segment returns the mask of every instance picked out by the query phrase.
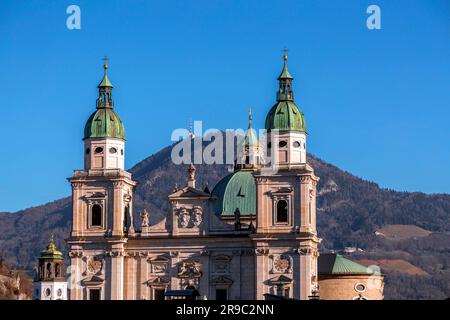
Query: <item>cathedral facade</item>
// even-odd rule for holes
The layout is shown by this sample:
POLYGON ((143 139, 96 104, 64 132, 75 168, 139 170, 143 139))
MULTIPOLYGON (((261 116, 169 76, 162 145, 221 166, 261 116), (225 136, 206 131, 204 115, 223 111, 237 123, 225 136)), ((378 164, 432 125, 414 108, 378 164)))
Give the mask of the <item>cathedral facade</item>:
POLYGON ((114 110, 113 87, 107 76, 108 65, 104 64, 104 77, 98 86, 99 92, 95 110, 86 123, 84 133, 84 169, 75 171, 73 176, 68 179, 72 186, 73 213, 71 234, 67 241, 70 259, 69 297, 74 300, 103 299, 163 299, 168 290, 194 290, 207 299, 233 300, 246 299, 264 299, 266 295, 305 300, 319 297, 318 248, 320 241, 316 228, 316 187, 319 179, 306 161, 306 128, 304 116, 294 101, 291 76, 286 65, 287 56, 284 56, 284 65, 280 75, 275 105, 268 111, 265 124, 269 142, 262 146, 256 138, 251 125, 251 117, 242 147, 243 161, 237 161, 235 171, 218 182, 212 191, 196 186, 195 167, 192 163, 186 175, 186 185, 166 197, 171 207, 164 220, 154 225, 150 225, 147 210, 142 212, 140 221, 133 222, 133 202, 136 183, 124 168, 125 146, 125 134, 124 125, 114 110), (276 173, 266 169, 267 165, 260 154, 265 147, 272 156, 272 166, 277 165, 276 173))

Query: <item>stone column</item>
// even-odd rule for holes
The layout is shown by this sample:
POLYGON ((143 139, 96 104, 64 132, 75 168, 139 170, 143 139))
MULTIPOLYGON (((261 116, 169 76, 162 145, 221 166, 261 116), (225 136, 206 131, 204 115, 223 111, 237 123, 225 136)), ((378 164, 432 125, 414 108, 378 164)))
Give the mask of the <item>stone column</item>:
POLYGON ((136 291, 137 275, 137 271, 136 264, 137 266, 137 261, 135 256, 129 256, 124 258, 125 262, 125 275, 124 284, 125 290, 124 295, 124 299, 129 300, 135 300, 139 298, 136 295, 137 289, 136 291))
POLYGON ((267 274, 267 256, 261 251, 259 250, 265 250, 263 249, 256 249, 255 254, 255 299, 258 300, 264 300, 264 294, 266 293, 265 288, 264 281, 265 281, 267 277, 266 272, 267 274))
POLYGON ((82 251, 69 251, 70 262, 70 266, 68 270, 68 288, 70 292, 70 300, 83 300, 83 288, 81 284, 82 266, 82 251))
POLYGON ((111 292, 110 294, 111 300, 123 300, 124 286, 124 254, 123 249, 115 248, 111 253, 111 271, 110 278, 111 283, 110 288, 111 292))
POLYGON ((82 235, 83 224, 82 223, 82 214, 80 206, 80 202, 79 198, 81 197, 82 188, 82 184, 80 183, 72 183, 72 236, 77 236, 82 235))
POLYGON ((112 235, 115 236, 122 236, 123 234, 123 222, 124 218, 123 197, 123 192, 122 187, 123 183, 121 182, 115 181, 117 182, 113 182, 114 187, 113 204, 113 226, 112 235))
POLYGON ((309 223, 308 219, 309 215, 309 204, 310 200, 309 195, 309 189, 310 177, 306 176, 301 176, 300 179, 300 231, 303 232, 308 232, 310 228, 309 227, 309 223))

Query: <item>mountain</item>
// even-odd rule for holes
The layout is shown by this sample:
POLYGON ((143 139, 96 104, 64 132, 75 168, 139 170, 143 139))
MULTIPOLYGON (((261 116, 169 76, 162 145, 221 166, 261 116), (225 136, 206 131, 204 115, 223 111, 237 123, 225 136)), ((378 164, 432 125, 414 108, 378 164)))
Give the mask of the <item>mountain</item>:
MULTIPOLYGON (((398 192, 381 188, 375 183, 366 181, 308 154, 308 160, 319 177, 317 223, 319 235, 323 240, 321 244, 321 251, 337 250, 341 251, 348 247, 346 252, 351 254, 351 259, 379 264, 386 275, 385 298, 390 299, 442 299, 450 297, 450 225, 449 221, 450 205, 450 195, 446 194, 429 195, 421 193, 398 192), (383 236, 378 230, 391 225, 415 226, 425 230, 427 235, 404 237, 397 239, 383 236), (424 272, 405 272, 406 268, 396 266, 411 266, 408 270, 421 270, 424 272)), ((64 238, 69 234, 71 214, 71 198, 67 197, 44 205, 27 209, 13 213, 0 213, 0 255, 17 268, 32 269, 40 250, 46 245, 51 233, 54 233, 57 246, 65 250, 64 238)), ((144 207, 149 211, 151 224, 160 221, 169 208, 165 198, 171 192, 176 184, 184 187, 187 177, 187 165, 175 166, 171 160, 171 145, 140 162, 129 170, 138 182, 135 197, 135 223, 139 224, 139 214, 144 207)), ((200 187, 208 184, 210 189, 224 176, 230 171, 230 165, 197 165, 197 183, 200 187)))

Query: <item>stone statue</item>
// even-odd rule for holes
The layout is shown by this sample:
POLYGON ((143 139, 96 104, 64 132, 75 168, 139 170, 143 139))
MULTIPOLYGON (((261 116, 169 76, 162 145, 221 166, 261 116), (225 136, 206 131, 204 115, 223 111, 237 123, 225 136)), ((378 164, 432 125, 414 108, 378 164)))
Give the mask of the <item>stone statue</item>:
POLYGON ((141 227, 148 227, 149 225, 149 215, 146 209, 144 209, 141 215, 142 220, 141 227))
POLYGON ((241 229, 241 220, 240 222, 241 214, 239 208, 236 208, 235 212, 234 213, 235 223, 234 223, 236 231, 237 230, 241 229))

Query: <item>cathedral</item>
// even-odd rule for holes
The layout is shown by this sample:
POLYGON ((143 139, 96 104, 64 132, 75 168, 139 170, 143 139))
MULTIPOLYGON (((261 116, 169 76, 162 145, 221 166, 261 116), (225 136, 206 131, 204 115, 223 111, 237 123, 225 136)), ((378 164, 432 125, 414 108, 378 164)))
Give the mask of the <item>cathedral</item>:
MULTIPOLYGON (((150 226, 148 213, 144 208, 140 221, 133 221, 133 203, 136 184, 131 174, 125 170, 125 127, 114 108, 113 87, 107 75, 108 64, 104 64, 104 75, 98 86, 99 92, 95 110, 87 121, 84 130, 84 170, 78 170, 68 179, 72 187, 72 229, 67 241, 70 260, 70 275, 68 279, 68 298, 72 300, 158 300, 167 298, 168 292, 195 291, 205 300, 259 300, 272 298, 305 300, 322 298, 331 299, 382 299, 383 276, 369 271, 366 267, 334 254, 322 255, 326 258, 321 265, 318 245, 321 241, 316 228, 316 202, 318 178, 306 160, 306 125, 304 115, 294 101, 293 78, 288 69, 285 54, 274 105, 268 111, 265 122, 268 142, 263 145, 258 141, 251 124, 251 116, 242 146, 242 161, 236 161, 234 172, 226 176, 215 185, 212 191, 200 188, 196 183, 196 167, 191 163, 186 174, 186 184, 175 189, 167 198, 170 208, 163 220, 150 226), (266 170, 269 165, 263 160, 262 149, 273 155, 271 166, 276 166, 277 171, 266 170), (375 279, 376 285, 369 285, 368 281, 375 279)), ((35 283, 37 299, 44 298, 47 287, 41 285, 57 280, 55 266, 62 267, 59 251, 51 243, 40 259, 41 269, 35 283)))

